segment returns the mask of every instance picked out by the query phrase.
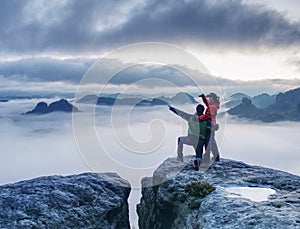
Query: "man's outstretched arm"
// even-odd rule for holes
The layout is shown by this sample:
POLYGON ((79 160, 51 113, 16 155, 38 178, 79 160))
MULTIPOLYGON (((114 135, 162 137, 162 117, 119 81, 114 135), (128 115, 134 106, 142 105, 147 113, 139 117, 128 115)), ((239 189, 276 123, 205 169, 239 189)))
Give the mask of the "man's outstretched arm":
POLYGON ((194 115, 190 114, 189 114, 185 112, 175 108, 171 106, 169 106, 169 110, 173 112, 174 113, 187 121, 194 115))

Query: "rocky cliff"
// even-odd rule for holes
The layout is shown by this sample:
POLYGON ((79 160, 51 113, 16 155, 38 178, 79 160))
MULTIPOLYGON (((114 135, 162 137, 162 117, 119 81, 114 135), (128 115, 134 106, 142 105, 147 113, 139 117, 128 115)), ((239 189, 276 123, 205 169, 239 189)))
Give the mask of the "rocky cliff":
MULTIPOLYGON (((268 106, 264 106, 264 108, 260 108, 256 106, 250 98, 243 97, 240 104, 228 110, 229 114, 237 116, 241 118, 245 118, 251 120, 256 120, 265 122, 286 121, 284 120, 293 121, 300 121, 300 88, 293 89, 295 90, 290 90, 284 93, 280 93, 274 97, 274 103, 270 102, 268 106)), ((261 95, 259 99, 263 104, 267 101, 260 100, 267 95, 261 95)))
POLYGON ((56 176, 42 177, 26 181, 0 186, 0 228, 109 228, 113 229, 118 228, 129 228, 128 204, 127 201, 130 191, 130 187, 128 183, 117 175, 112 173, 97 174, 87 173, 69 176, 56 176))
MULTIPOLYGON (((192 161, 182 168, 181 172, 175 173, 183 165, 174 158, 167 159, 154 173, 152 177, 142 179, 142 196, 141 203, 137 206, 139 217, 139 223, 140 229, 169 228, 176 229, 191 228, 189 229, 204 228, 295 228, 300 228, 300 177, 284 172, 256 166, 251 166, 241 162, 223 159, 219 162, 213 164, 208 170, 194 171, 192 161), (231 187, 251 187, 268 188, 277 192, 264 201, 254 201, 248 198, 230 193, 226 190, 231 187), (204 197, 195 195, 188 189, 191 184, 195 184, 208 181, 215 189, 204 197), (151 187, 152 183, 158 185, 151 187)), ((257 195, 256 191, 250 189, 251 195, 257 195)), ((190 157, 186 157, 185 160, 190 160, 190 157)))
POLYGON ((66 100, 65 99, 61 99, 61 100, 53 102, 54 103, 49 104, 49 106, 44 102, 40 102, 36 105, 34 109, 25 113, 26 114, 38 114, 38 115, 51 113, 52 112, 79 112, 79 109, 71 104, 66 100))

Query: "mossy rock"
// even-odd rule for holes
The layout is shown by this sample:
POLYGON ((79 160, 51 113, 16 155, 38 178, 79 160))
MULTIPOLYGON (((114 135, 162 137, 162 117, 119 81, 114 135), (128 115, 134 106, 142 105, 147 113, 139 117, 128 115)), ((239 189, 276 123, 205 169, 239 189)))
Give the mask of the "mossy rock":
POLYGON ((190 209, 194 209, 199 208, 201 204, 200 200, 194 197, 189 197, 187 200, 186 204, 187 204, 190 209))
POLYGON ((216 189, 215 187, 210 184, 206 182, 198 181, 194 182, 192 182, 186 185, 185 188, 185 192, 188 192, 189 194, 189 195, 198 197, 203 198, 209 194, 216 189))

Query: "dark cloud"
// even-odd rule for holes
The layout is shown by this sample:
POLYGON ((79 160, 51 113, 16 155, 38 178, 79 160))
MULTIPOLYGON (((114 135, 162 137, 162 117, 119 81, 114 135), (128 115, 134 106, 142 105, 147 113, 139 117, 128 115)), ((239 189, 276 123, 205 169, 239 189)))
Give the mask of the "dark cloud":
MULTIPOLYGON (((112 59, 104 58, 94 69, 97 73, 88 76, 87 83, 99 83, 104 84, 109 83, 115 85, 128 85, 136 83, 142 86, 151 87, 160 86, 164 81, 179 86, 179 87, 200 85, 205 86, 215 85, 215 79, 218 79, 222 84, 227 85, 232 84, 232 81, 224 78, 214 77, 210 75, 201 73, 197 70, 190 69, 181 65, 166 66, 162 65, 150 64, 145 65, 132 63, 131 67, 128 68, 124 63, 117 59, 112 59), (102 76, 112 69, 122 69, 121 71, 111 77, 107 83, 102 76)), ((18 81, 41 82, 70 82, 74 84, 78 84, 92 65, 96 63, 96 59, 66 59, 42 58, 25 58, 14 61, 6 61, 0 62, 0 76, 9 79, 18 81)))
MULTIPOLYGON (((161 79, 179 86, 185 86, 196 85, 192 80, 197 80, 203 85, 210 85, 213 80, 197 72, 190 75, 197 75, 197 79, 192 79, 194 78, 181 72, 177 69, 185 68, 182 66, 172 67, 157 65, 138 65, 134 64, 128 68, 124 67, 123 63, 116 59, 102 59, 102 63, 101 68, 97 69, 97 72, 95 76, 89 76, 90 79, 86 82, 92 83, 108 83, 116 85, 128 85, 133 84, 139 81, 149 80, 145 82, 139 82, 140 85, 144 85, 148 87, 152 86, 156 86, 162 83, 161 79), (104 81, 101 76, 107 72, 110 68, 123 69, 111 78, 108 82, 104 81), (148 81, 152 78, 152 82, 148 81)), ((63 60, 51 58, 26 58, 21 60, 0 62, 0 76, 12 80, 38 82, 69 82, 78 84, 84 76, 87 71, 96 61, 95 59, 65 59, 63 60)), ((192 70, 186 69, 187 72, 192 70)))
POLYGON ((299 44, 300 38, 300 24, 290 22, 281 14, 273 10, 267 9, 261 6, 248 5, 239 0, 217 1, 149 1, 145 3, 137 2, 133 0, 124 2, 107 0, 101 1, 92 0, 88 1, 30 1, 2 0, 0 11, 0 51, 2 55, 13 54, 60 53, 69 53, 73 54, 85 52, 93 52, 108 49, 135 42, 154 41, 160 41, 181 44, 206 44, 254 47, 258 45, 269 46, 281 46, 299 44))
POLYGON ((25 59, 21 59, 16 61, 10 61, 0 62, 0 74, 6 78, 17 80, 44 81, 52 82, 61 81, 65 81, 74 82, 78 83, 85 73, 95 60, 91 59, 87 60, 79 59, 69 59, 63 60, 48 58, 29 58, 25 59))
MULTIPOLYGON (((153 65, 149 66, 137 65, 127 69, 120 72, 111 79, 110 83, 115 85, 124 84, 128 84, 128 85, 136 83, 141 86, 148 87, 162 86, 165 83, 170 83, 169 87, 172 84, 180 87, 189 86, 195 86, 196 84, 191 76, 185 74, 174 68, 166 66, 153 65)), ((207 81, 203 76, 202 82, 207 81)), ((203 75, 198 74, 200 78, 203 75)), ((206 85, 209 82, 205 82, 206 85)))
MULTIPOLYGON (((92 75, 88 83, 95 83, 104 84, 108 83, 116 89, 120 86, 119 91, 136 83, 142 93, 144 89, 153 90, 153 93, 163 93, 162 88, 182 88, 186 87, 186 90, 193 90, 197 94, 200 88, 207 91, 220 90, 228 94, 232 94, 238 92, 243 92, 251 95, 255 95, 264 92, 271 93, 271 94, 299 87, 300 83, 300 79, 275 79, 253 80, 243 81, 245 80, 233 80, 201 73, 197 70, 193 70, 177 65, 172 66, 152 65, 134 65, 128 68, 122 68, 122 63, 115 59, 106 59, 106 66, 102 65, 96 72, 96 75, 92 75), (118 69, 124 69, 111 78, 107 83, 102 76, 110 69, 115 67, 118 69)), ((6 95, 26 90, 34 94, 51 93, 63 92, 68 93, 75 92, 77 86, 86 72, 97 60, 91 59, 67 59, 63 60, 46 58, 32 58, 15 61, 0 62, 0 82, 1 80, 0 90, 6 95)))
MULTIPOLYGON (((102 46, 99 36, 103 31, 111 28, 118 24, 122 15, 122 10, 127 8, 125 4, 115 1, 104 0, 100 1, 93 0, 71 1, 13 1, 5 0, 1 2, 1 19, 0 28, 4 28, 0 30, 0 48, 3 54, 10 53, 26 53, 51 52, 65 53, 66 52, 78 53, 84 50, 92 50, 96 47, 102 46)), ((131 4, 128 0, 127 4, 131 4)))
POLYGON ((282 15, 275 11, 269 10, 260 6, 252 6, 244 4, 240 1, 236 0, 230 0, 228 1, 203 1, 157 1, 147 6, 135 15, 119 30, 113 32, 111 36, 116 38, 121 37, 127 33, 130 34, 130 39, 137 41, 142 38, 152 40, 150 39, 169 41, 185 41, 195 43, 201 42, 240 45, 238 44, 251 45, 284 45, 296 43, 299 44, 300 38, 300 29, 299 24, 292 24, 282 15))

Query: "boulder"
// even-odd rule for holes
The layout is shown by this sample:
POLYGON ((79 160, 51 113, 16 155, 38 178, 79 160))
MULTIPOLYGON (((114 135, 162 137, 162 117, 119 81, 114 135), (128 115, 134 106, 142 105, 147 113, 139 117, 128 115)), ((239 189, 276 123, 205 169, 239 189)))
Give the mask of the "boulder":
POLYGON ((0 228, 112 228, 130 228, 129 224, 128 205, 127 201, 130 191, 129 183, 113 173, 93 174, 95 173, 84 173, 84 174, 65 176, 55 176, 41 177, 12 184, 5 185, 0 187, 0 228))
POLYGON ((180 229, 185 228, 189 229, 204 228, 300 228, 300 177, 285 172, 257 166, 251 166, 242 162, 223 159, 219 162, 215 162, 209 169, 203 169, 197 172, 193 168, 193 161, 191 157, 185 157, 185 160, 190 160, 186 166, 178 161, 174 158, 170 158, 160 165, 158 169, 154 172, 153 177, 147 177, 142 180, 142 196, 140 204, 137 207, 139 218, 139 225, 140 229, 152 229, 165 228, 180 229), (267 200, 259 202, 236 195, 234 197, 225 189, 234 187, 248 187, 266 188, 277 191, 274 195, 269 196, 267 200), (187 187, 191 187, 191 184, 201 182, 207 183, 214 187, 206 196, 194 196, 187 192, 187 187))

